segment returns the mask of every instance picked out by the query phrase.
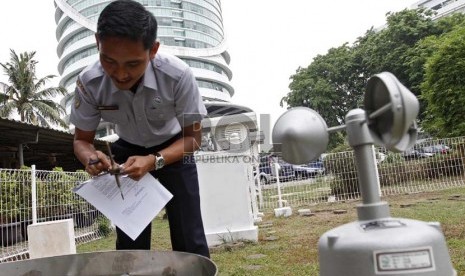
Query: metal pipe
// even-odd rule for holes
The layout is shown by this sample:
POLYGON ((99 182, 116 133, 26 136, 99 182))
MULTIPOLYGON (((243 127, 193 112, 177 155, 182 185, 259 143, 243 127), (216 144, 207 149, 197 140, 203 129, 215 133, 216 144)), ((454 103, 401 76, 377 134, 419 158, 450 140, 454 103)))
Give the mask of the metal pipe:
POLYGON ((344 130, 346 127, 346 125, 339 125, 341 126, 337 126, 331 127, 327 129, 328 133, 339 132, 337 131, 344 130))
POLYGON ((388 103, 375 111, 371 113, 370 114, 368 117, 369 119, 373 119, 381 115, 387 111, 391 109, 392 105, 392 103, 388 103))
MULTIPOLYGON (((392 103, 390 103, 385 105, 373 112, 368 116, 369 119, 373 119, 381 115, 392 107, 392 103)), ((338 126, 330 127, 327 129, 328 133, 332 133, 340 131, 345 129, 348 127, 345 125, 340 125, 338 126)))
POLYGON ((373 156, 372 145, 364 145, 360 146, 354 147, 354 152, 359 181, 360 183, 360 190, 362 198, 364 204, 372 204, 380 202, 379 180, 377 178, 376 171, 377 171, 375 158, 374 160, 373 156))
POLYGON ((355 159, 358 176, 360 192, 361 194, 363 203, 357 209, 359 220, 372 220, 390 217, 389 207, 387 203, 381 201, 379 179, 377 173, 376 160, 375 160, 372 147, 374 143, 373 139, 370 134, 367 124, 367 119, 365 111, 361 109, 355 109, 350 111, 346 116, 347 131, 349 144, 354 150, 355 159))

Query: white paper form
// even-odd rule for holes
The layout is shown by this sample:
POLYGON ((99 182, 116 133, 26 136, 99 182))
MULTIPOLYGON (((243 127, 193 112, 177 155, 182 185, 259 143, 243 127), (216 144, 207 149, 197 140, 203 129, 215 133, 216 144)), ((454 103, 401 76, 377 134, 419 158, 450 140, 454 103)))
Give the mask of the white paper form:
POLYGON ((155 217, 168 202, 172 198, 172 194, 156 179, 147 172, 138 182, 126 176, 120 176, 121 188, 124 195, 124 201, 116 183, 115 176, 110 174, 95 177, 78 185, 72 190, 77 194, 81 196, 109 219, 132 239, 135 240, 145 228, 155 217))

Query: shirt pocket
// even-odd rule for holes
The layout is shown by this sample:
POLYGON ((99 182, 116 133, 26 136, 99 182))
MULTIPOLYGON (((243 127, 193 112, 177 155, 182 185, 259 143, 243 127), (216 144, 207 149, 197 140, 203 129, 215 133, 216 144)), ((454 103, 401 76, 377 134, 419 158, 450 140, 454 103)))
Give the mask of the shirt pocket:
POLYGON ((169 115, 166 109, 167 108, 147 108, 146 111, 146 116, 148 121, 151 126, 159 128, 164 126, 169 119, 169 115))
POLYGON ((127 114, 125 113, 113 110, 104 110, 106 111, 101 111, 101 116, 104 121, 109 122, 120 125, 125 125, 127 124, 129 119, 128 118, 127 114))

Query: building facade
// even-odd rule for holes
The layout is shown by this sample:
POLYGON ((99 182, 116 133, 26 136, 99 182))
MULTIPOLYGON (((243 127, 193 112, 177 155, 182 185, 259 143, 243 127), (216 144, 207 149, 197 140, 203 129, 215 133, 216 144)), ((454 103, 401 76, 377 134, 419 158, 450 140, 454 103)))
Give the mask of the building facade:
POLYGON ((425 8, 430 9, 436 12, 435 19, 442 17, 447 16, 453 13, 460 12, 465 13, 465 0, 422 0, 412 4, 411 9, 420 8, 425 8))
MULTIPOLYGON (((231 99, 234 94, 234 89, 231 84, 232 73, 229 67, 230 57, 226 49, 226 43, 223 26, 221 0, 137 0, 156 16, 158 23, 158 40, 161 44, 160 51, 166 51, 179 57, 191 67, 197 80, 200 91, 206 105, 209 117, 215 117, 253 112, 250 108, 232 104, 231 99)), ((58 66, 58 71, 61 76, 60 85, 68 89, 69 93, 62 101, 62 105, 69 111, 72 102, 76 79, 81 70, 98 59, 98 53, 95 41, 96 22, 101 11, 112 0, 54 0, 56 8, 55 14, 57 45, 57 53, 60 59, 58 66)), ((112 125, 102 123, 97 133, 98 138, 112 134, 112 125)))

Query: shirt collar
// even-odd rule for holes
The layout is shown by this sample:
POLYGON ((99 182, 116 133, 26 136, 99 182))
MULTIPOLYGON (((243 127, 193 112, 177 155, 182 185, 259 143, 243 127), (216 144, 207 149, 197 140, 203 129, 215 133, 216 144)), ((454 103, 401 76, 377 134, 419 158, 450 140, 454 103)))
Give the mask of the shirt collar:
POLYGON ((155 58, 149 62, 144 74, 143 85, 148 88, 155 90, 158 90, 158 88, 155 75, 155 70, 154 66, 155 58))

